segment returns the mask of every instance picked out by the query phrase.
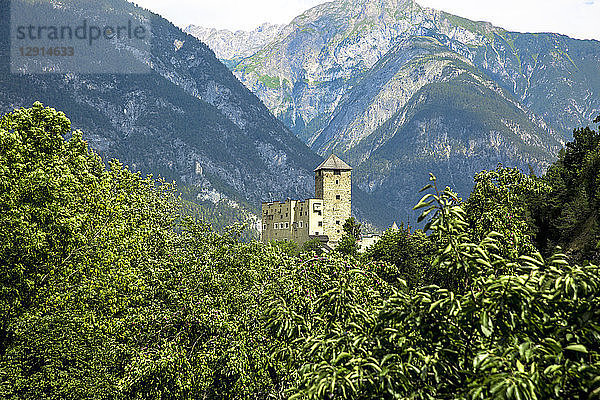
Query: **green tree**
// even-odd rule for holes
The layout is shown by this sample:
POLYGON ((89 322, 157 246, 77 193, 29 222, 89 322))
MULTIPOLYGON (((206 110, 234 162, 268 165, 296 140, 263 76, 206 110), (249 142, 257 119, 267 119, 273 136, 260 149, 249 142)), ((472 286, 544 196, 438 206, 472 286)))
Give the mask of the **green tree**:
POLYGON ((0 266, 2 273, 0 286, 0 354, 5 352, 10 336, 10 322, 35 304, 40 291, 47 287, 56 276, 64 276, 78 250, 84 247, 95 233, 93 221, 95 217, 91 211, 101 199, 98 193, 109 188, 102 165, 98 157, 88 152, 79 132, 75 132, 69 142, 63 139, 70 131, 70 123, 64 114, 36 103, 31 109, 21 109, 2 117, 0 125, 0 266))
POLYGON ((287 240, 273 240, 270 244, 275 247, 275 251, 283 253, 293 257, 299 255, 301 250, 297 243, 293 241, 287 240))
POLYGON ((343 234, 340 240, 335 249, 336 252, 343 254, 356 256, 358 253, 358 247, 357 242, 360 238, 361 234, 361 224, 356 221, 354 217, 350 217, 344 222, 343 227, 343 234))
POLYGON ((600 133, 586 127, 574 130, 574 140, 566 144, 565 149, 561 150, 558 160, 549 168, 543 179, 551 189, 547 194, 534 203, 534 217, 538 232, 536 239, 537 247, 545 254, 549 254, 558 246, 564 248, 571 259, 578 262, 586 260, 600 262, 600 215, 598 211, 600 204, 600 133))
POLYGON ((317 238, 315 238, 305 242, 301 247, 301 252, 305 253, 309 253, 309 254, 314 252, 317 256, 321 256, 324 251, 322 242, 317 238))
POLYGON ((550 187, 534 176, 528 176, 515 168, 506 168, 499 164, 496 170, 479 172, 474 178, 475 184, 474 189, 464 205, 467 218, 475 238, 481 240, 492 231, 501 234, 498 244, 505 256, 515 258, 522 254, 528 254, 536 250, 534 245, 536 233, 531 213, 531 204, 548 192, 550 187))
POLYGON ((343 229, 344 233, 351 237, 352 237, 356 240, 359 240, 361 236, 361 225, 354 217, 350 217, 345 221, 343 225, 343 229))
POLYGON ((434 242, 433 237, 427 237, 423 231, 419 230, 411 232, 401 224, 400 230, 387 230, 381 237, 379 241, 367 249, 364 256, 365 260, 385 262, 391 266, 383 272, 382 278, 391 284, 396 284, 401 278, 412 288, 419 286, 430 276, 431 272, 429 268, 435 257, 437 250, 437 246, 434 242))
POLYGON ((119 373, 107 373, 116 370, 128 353, 119 342, 124 315, 138 304, 145 288, 139 277, 149 261, 164 257, 166 244, 173 238, 172 224, 174 220, 169 188, 129 172, 116 161, 110 163, 110 170, 106 170, 99 157, 89 150, 79 131, 70 132, 70 121, 61 113, 36 102, 32 108, 16 110, 0 119, 0 238, 2 337, 0 345, 0 398, 88 398, 111 396, 118 392, 119 373))

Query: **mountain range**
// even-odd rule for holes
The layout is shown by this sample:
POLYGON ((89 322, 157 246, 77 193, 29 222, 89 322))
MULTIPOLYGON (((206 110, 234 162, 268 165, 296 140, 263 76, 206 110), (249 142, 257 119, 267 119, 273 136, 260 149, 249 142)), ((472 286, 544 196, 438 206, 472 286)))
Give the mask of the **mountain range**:
POLYGON ((421 6, 412 0, 342 0, 319 5, 294 18, 290 24, 278 28, 279 34, 268 43, 253 41, 254 33, 218 31, 206 36, 196 26, 185 29, 207 43, 222 59, 243 84, 259 97, 272 113, 321 156, 334 152, 355 166, 354 178, 361 189, 380 198, 396 212, 408 211, 417 199, 414 189, 426 182, 429 171, 435 173, 442 183, 452 186, 463 196, 470 192, 473 175, 483 169, 493 169, 498 163, 542 173, 565 142, 571 139, 572 129, 589 123, 600 111, 600 41, 574 39, 554 33, 533 34, 510 32, 485 22, 477 22, 421 6), (224 53, 219 40, 223 35, 246 36, 235 53, 224 53))
MULTIPOLYGON (((81 129, 90 146, 106 159, 117 158, 134 170, 161 176, 178 182, 190 200, 211 205, 216 203, 258 214, 261 202, 289 198, 306 198, 314 196, 314 168, 323 160, 271 114, 261 101, 240 83, 206 45, 161 17, 123 0, 104 0, 97 4, 109 15, 130 15, 146 21, 152 29, 147 52, 135 56, 149 67, 146 74, 11 73, 9 66, 9 2, 1 0, 0 71, 0 112, 4 113, 18 107, 26 107, 37 101, 65 112, 71 120, 74 129, 81 129)), ((92 19, 94 11, 71 3, 48 1, 31 2, 17 0, 23 14, 42 20, 47 19, 80 21, 86 18, 92 19)), ((357 204, 364 203, 368 211, 373 201, 357 189, 357 204)), ((363 218, 377 221, 377 215, 366 213, 363 218)), ((360 204, 355 210, 361 214, 360 204)))
MULTIPOLYGON (((583 125, 599 111, 600 44, 595 41, 581 41, 554 34, 520 34, 422 7, 409 0, 346 0, 318 5, 284 26, 266 24, 249 33, 189 27, 185 32, 163 18, 124 0, 103 0, 93 3, 105 12, 145 20, 152 28, 147 51, 130 53, 149 68, 146 74, 10 73, 9 1, 0 0, 0 113, 38 101, 64 111, 94 149, 105 158, 118 158, 135 170, 176 180, 189 200, 257 215, 261 201, 313 197, 313 169, 328 153, 335 152, 353 166, 353 214, 382 228, 394 221, 414 217, 410 210, 418 199, 417 189, 427 182, 429 171, 464 196, 470 192, 474 173, 502 164, 542 172, 576 126, 583 125)), ((41 20, 45 18, 93 19, 93 10, 80 6, 81 0, 70 2, 13 0, 25 13, 41 20)))

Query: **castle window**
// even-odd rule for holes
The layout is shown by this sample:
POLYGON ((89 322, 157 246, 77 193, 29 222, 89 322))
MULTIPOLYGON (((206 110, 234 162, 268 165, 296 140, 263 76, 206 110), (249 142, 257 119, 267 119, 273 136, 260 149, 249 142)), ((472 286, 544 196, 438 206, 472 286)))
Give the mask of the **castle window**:
POLYGON ((301 220, 299 223, 299 227, 302 228, 303 227, 303 223, 301 220))
POLYGON ((287 212, 285 216, 288 217, 288 213, 287 212))
POLYGON ((336 199, 339 200, 341 199, 341 196, 340 195, 336 195, 336 199))
POLYGON ((289 223, 287 222, 286 221, 285 226, 286 229, 289 228, 289 223))
POLYGON ((280 217, 280 219, 283 219, 283 214, 281 214, 280 217))
POLYGON ((336 184, 339 184, 339 180, 336 179, 336 184))
POLYGON ((340 230, 337 230, 337 233, 340 233, 340 230))
POLYGON ((317 235, 318 237, 319 233, 318 230, 317 232, 316 230, 315 235, 317 235))
POLYGON ((334 170, 334 175, 340 175, 340 170, 334 170))
POLYGON ((339 219, 338 221, 337 219, 336 224, 339 225, 340 223, 339 219))
POLYGON ((323 224, 323 222, 321 221, 320 222, 319 220, 318 225, 320 228, 323 224))

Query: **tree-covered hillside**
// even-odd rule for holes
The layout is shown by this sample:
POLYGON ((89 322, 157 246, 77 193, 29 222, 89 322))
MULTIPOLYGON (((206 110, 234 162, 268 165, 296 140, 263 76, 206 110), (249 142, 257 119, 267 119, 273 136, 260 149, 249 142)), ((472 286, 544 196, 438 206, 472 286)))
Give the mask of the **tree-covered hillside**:
POLYGON ((115 159, 106 165, 87 145, 84 132, 73 131, 65 114, 37 103, 30 109, 19 109, 0 118, 0 397, 8 399, 427 399, 599 399, 600 395, 600 267, 577 259, 598 260, 595 229, 588 221, 598 216, 598 132, 581 128, 546 176, 539 178, 501 167, 476 175, 474 192, 464 203, 448 188, 442 190, 433 176, 416 208, 422 211, 427 231, 393 230, 362 256, 351 246, 361 226, 348 220, 343 248, 327 254, 295 249, 287 243, 241 242, 237 227, 218 235, 199 219, 181 216, 182 205, 171 186, 131 172, 115 159), (577 241, 579 232, 591 246, 572 246, 566 255, 552 245, 577 241))

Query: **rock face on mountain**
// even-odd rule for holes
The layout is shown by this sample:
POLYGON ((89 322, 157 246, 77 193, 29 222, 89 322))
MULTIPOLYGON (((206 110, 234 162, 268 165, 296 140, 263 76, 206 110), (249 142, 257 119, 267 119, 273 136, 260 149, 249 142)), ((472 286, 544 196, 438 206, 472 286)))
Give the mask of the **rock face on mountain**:
POLYGON ((233 32, 226 29, 205 28, 200 26, 190 25, 183 31, 194 36, 214 50, 217 57, 222 60, 226 60, 230 64, 252 55, 269 43, 277 39, 285 25, 276 25, 268 23, 264 23, 252 31, 246 31, 240 30, 233 32))
POLYGON ((251 56, 229 64, 237 77, 261 99, 265 105, 299 137, 323 156, 333 151, 350 161, 355 168, 354 175, 361 188, 384 199, 399 213, 410 208, 415 200, 414 189, 425 182, 430 171, 436 173, 442 183, 451 185, 466 196, 472 185, 472 175, 480 170, 493 168, 499 163, 540 172, 545 168, 563 142, 570 139, 573 127, 587 124, 600 110, 600 42, 582 41, 555 34, 525 34, 510 32, 483 22, 475 22, 420 6, 412 0, 342 0, 316 6, 296 18, 272 41, 251 56))
MULTIPOLYGON (((8 2, 0 2, 5 9, 0 10, 1 27, 0 44, 0 112, 5 113, 17 107, 29 106, 37 100, 65 112, 71 118, 74 128, 81 129, 92 147, 106 158, 117 157, 134 169, 176 180, 185 185, 197 188, 198 198, 204 200, 231 199, 258 210, 261 201, 290 197, 309 198, 313 191, 313 168, 323 160, 297 138, 265 108, 263 104, 234 77, 207 46, 157 15, 150 15, 152 32, 150 52, 138 56, 151 68, 148 74, 127 74, 127 65, 123 66, 123 74, 11 74, 8 64, 8 2)), ((22 1, 20 5, 42 22, 56 14, 66 14, 79 21, 86 16, 85 11, 70 7, 70 3, 34 2, 22 1)), ((139 13, 139 8, 123 0, 107 0, 102 3, 116 14, 139 13)))
MULTIPOLYGON (((422 7, 411 0, 345 0, 323 4, 306 11, 281 30, 280 36, 250 57, 246 56, 262 42, 253 40, 254 35, 250 34, 242 59, 233 68, 240 80, 263 100, 270 110, 310 144, 330 122, 339 104, 350 90, 368 74, 372 77, 371 69, 390 51, 397 47, 402 48, 407 39, 423 36, 439 39, 447 52, 461 57, 512 96, 564 138, 568 138, 572 127, 584 124, 598 111, 597 101, 600 97, 600 43, 596 41, 582 41, 555 34, 525 34, 509 32, 485 22, 474 22, 442 12, 422 7)), ((404 89, 402 96, 405 99, 416 91, 418 85, 404 89)), ((441 78, 439 74, 426 79, 434 82, 441 78)), ((212 42, 211 47, 220 52, 220 44, 212 42)), ((386 77, 377 75, 379 81, 386 77)))

